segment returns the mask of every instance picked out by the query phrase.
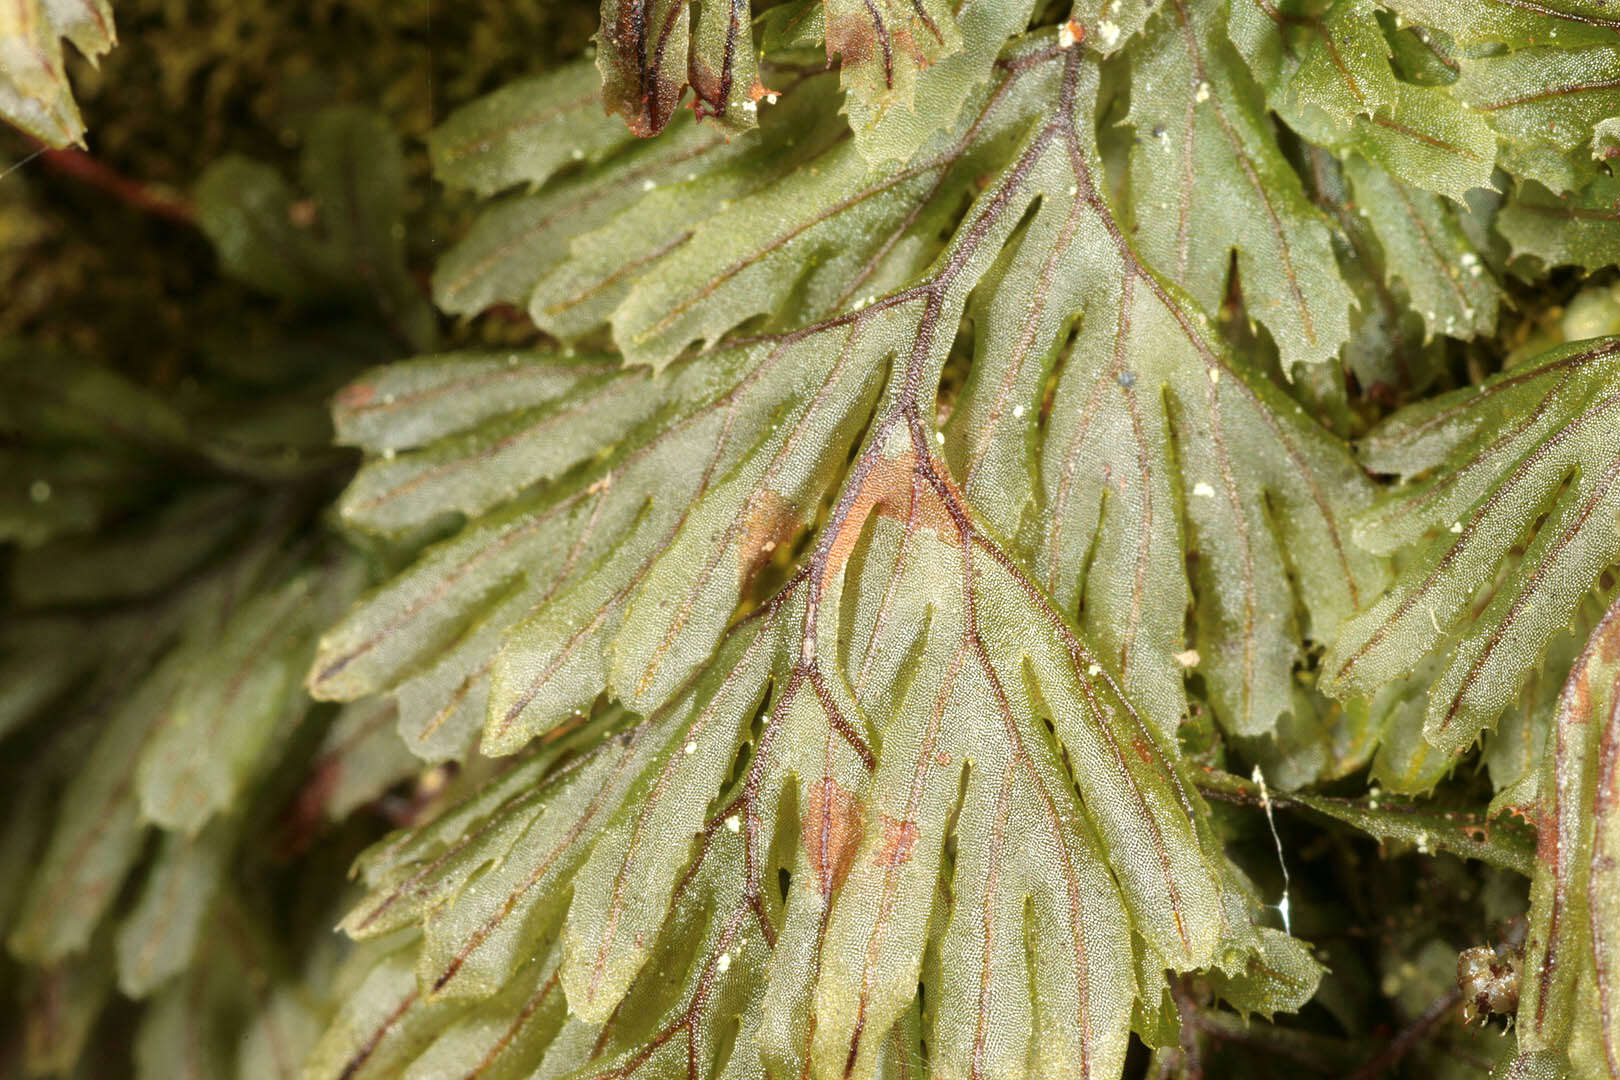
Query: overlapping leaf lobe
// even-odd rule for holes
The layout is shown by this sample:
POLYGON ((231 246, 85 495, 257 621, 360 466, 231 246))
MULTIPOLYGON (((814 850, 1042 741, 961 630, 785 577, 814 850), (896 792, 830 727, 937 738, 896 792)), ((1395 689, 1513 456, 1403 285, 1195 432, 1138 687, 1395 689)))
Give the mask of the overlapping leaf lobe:
POLYGON ((1620 759, 1620 606, 1610 606, 1571 671, 1548 734, 1540 792, 1540 823, 1519 1020, 1521 1052, 1549 1051, 1565 1058, 1575 1075, 1620 1076, 1620 954, 1615 946, 1620 887, 1614 855, 1620 811, 1618 763, 1620 759))
POLYGON ((692 106, 699 119, 709 117, 733 132, 754 128, 759 99, 766 94, 758 79, 748 0, 603 0, 597 64, 603 76, 602 98, 609 112, 621 114, 633 134, 645 138, 662 133, 689 87, 697 95, 692 106))

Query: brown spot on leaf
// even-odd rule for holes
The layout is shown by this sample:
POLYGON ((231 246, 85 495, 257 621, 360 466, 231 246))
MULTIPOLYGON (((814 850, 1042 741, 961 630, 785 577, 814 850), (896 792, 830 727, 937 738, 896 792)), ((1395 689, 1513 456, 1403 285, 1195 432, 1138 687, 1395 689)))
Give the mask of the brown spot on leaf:
POLYGON ((744 582, 750 580, 770 561, 777 550, 791 542, 800 530, 801 520, 797 508, 773 490, 767 488, 758 491, 750 501, 745 514, 740 550, 744 582))
POLYGON ((1536 846, 1536 860, 1539 865, 1555 875, 1558 868, 1559 833, 1556 828, 1549 827, 1538 830, 1536 846))
POLYGON ((830 776, 824 776, 810 786, 807 811, 802 822, 802 839, 820 891, 825 897, 842 884, 854 859, 864 832, 864 813, 861 801, 830 776))
MULTIPOLYGON (((1569 706, 1568 715, 1571 722, 1584 725, 1591 719, 1593 710, 1589 668, 1583 666, 1571 679, 1566 690, 1569 706)), ((1606 643, 1599 642, 1600 649, 1606 643)))
POLYGON ((1143 763, 1151 766, 1154 761, 1153 747, 1145 738, 1138 736, 1133 739, 1133 748, 1143 763))
POLYGON ((898 457, 876 457, 831 545, 828 563, 830 571, 835 572, 843 567, 852 553, 868 517, 874 512, 906 524, 912 516, 912 501, 916 499, 915 513, 918 527, 933 529, 943 541, 954 546, 960 544, 960 533, 944 501, 930 484, 916 480, 917 460, 915 452, 909 451, 898 457))
POLYGON ((844 65, 854 67, 870 61, 878 44, 874 25, 869 19, 851 14, 836 14, 828 19, 825 31, 825 50, 829 62, 841 57, 844 65))
POLYGON ((878 866, 895 867, 903 864, 911 859, 918 836, 918 828, 915 822, 898 820, 884 814, 881 818, 881 843, 874 857, 878 866))
POLYGON ((375 396, 375 389, 370 383, 357 383, 346 386, 335 395, 335 403, 339 408, 352 410, 362 408, 371 403, 375 396))

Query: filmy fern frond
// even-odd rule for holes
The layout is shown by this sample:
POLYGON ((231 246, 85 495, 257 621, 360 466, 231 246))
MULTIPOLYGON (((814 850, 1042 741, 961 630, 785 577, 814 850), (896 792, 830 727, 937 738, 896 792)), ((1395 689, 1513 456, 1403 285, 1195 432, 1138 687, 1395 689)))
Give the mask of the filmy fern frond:
MULTIPOLYGON (((457 196, 427 214, 471 222, 432 270, 432 306, 407 261, 409 152, 374 113, 340 106, 303 121, 302 176, 230 156, 201 178, 197 217, 224 271, 313 328, 296 378, 236 356, 224 378, 162 397, 106 366, 66 361, 47 379, 7 346, 0 380, 33 404, 0 399, 0 526, 22 629, 0 628, 0 737, 20 731, 46 764, 18 793, 27 887, 0 887, 7 946, 35 1000, 69 1003, 27 1054, 35 1070, 71 1065, 110 993, 147 1003, 132 1045, 141 1069, 329 1078, 1118 1078, 1136 1039, 1162 1075, 1201 1076, 1200 1045, 1248 1042, 1335 1067, 1356 1044, 1269 1022, 1310 1002, 1337 952, 1347 901, 1290 881, 1298 821, 1373 837, 1386 852, 1471 860, 1468 935, 1532 890, 1519 1035, 1501 1068, 1619 1074, 1611 1028, 1616 590, 1620 551, 1620 327, 1612 327, 1618 25, 1601 0, 1110 0, 1065 11, 1022 0, 714 0, 603 0, 596 55, 521 79, 457 110, 427 138, 422 164, 457 196), (331 850, 353 855, 380 814, 401 826, 358 854, 353 889, 304 852, 318 825, 360 809, 331 850), (280 925, 339 919, 343 938, 282 949, 280 925), (47 734, 37 717, 60 702, 87 735, 47 734), (234 384, 258 381, 264 408, 241 409, 234 384), (1480 741, 1489 780, 1457 776, 1480 741)), ((1379 986, 1392 999, 1416 981, 1403 954, 1379 986)), ((1342 997, 1325 1009, 1348 1032, 1361 1022, 1342 997)), ((1456 961, 1439 929, 1421 943, 1456 961)))

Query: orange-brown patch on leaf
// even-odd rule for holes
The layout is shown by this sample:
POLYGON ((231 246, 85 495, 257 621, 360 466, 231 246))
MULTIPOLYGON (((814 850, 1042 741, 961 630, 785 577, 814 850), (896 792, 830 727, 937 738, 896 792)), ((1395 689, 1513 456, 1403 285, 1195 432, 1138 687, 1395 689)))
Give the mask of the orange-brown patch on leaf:
POLYGON ((825 50, 829 62, 841 57, 844 65, 853 66, 862 64, 870 60, 877 46, 874 26, 869 19, 847 14, 829 15, 825 31, 825 50))
POLYGON ((826 896, 839 887, 847 876, 864 833, 864 809, 859 799, 830 776, 824 776, 810 786, 807 811, 802 822, 802 839, 821 894, 826 896))
MULTIPOLYGON (((1555 827, 1538 829, 1536 845, 1536 862, 1545 869, 1556 874, 1558 866, 1559 832, 1555 827)), ((1473 840, 1468 829, 1464 827, 1463 834, 1473 840)))
POLYGON ((752 579, 772 558, 777 550, 793 541, 801 527, 801 519, 796 507, 774 490, 766 488, 759 491, 750 501, 745 514, 740 550, 744 582, 752 579))
POLYGON ((908 30, 901 28, 891 34, 894 54, 909 57, 910 61, 920 69, 925 69, 931 65, 932 61, 928 53, 919 43, 914 35, 908 30))
POLYGON ((1589 669, 1583 667, 1572 677, 1567 690, 1569 706, 1568 713, 1571 722, 1584 725, 1590 720, 1593 712, 1592 694, 1589 669))
POLYGON ((335 404, 339 407, 345 409, 359 409, 369 404, 375 397, 375 388, 369 383, 355 383, 345 387, 335 395, 335 404))
POLYGON ((829 571, 836 572, 844 566, 852 553, 868 517, 875 512, 904 524, 911 521, 913 513, 912 502, 916 499, 915 518, 920 527, 933 529, 945 543, 957 545, 961 542, 957 526, 941 496, 926 482, 917 481, 917 460, 915 452, 909 451, 895 458, 879 456, 864 479, 857 495, 830 548, 829 571))
POLYGON ((881 843, 874 855, 877 865, 885 867, 895 867, 903 864, 911 859, 920 832, 915 822, 895 819, 885 814, 881 818, 881 843))

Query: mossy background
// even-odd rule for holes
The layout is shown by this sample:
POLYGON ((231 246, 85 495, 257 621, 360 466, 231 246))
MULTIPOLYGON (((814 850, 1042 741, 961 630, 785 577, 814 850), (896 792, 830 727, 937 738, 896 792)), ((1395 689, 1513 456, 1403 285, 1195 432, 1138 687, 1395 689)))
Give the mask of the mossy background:
MULTIPOLYGON (((380 110, 403 137, 410 169, 408 239, 412 268, 424 276, 468 209, 447 200, 431 181, 422 137, 450 110, 521 75, 540 71, 587 48, 598 19, 592 4, 522 2, 469 6, 417 0, 314 0, 292 4, 259 0, 129 0, 117 6, 119 45, 96 67, 69 50, 71 78, 88 128, 88 149, 101 165, 160 194, 185 202, 208 164, 236 152, 292 172, 305 125, 320 108, 344 102, 380 110)), ((211 331, 262 341, 277 333, 289 313, 221 274, 202 234, 141 213, 92 185, 53 172, 40 159, 18 166, 36 147, 11 127, 0 127, 0 157, 9 169, 0 199, 0 335, 72 346, 163 385, 199 363, 211 331)))
MULTIPOLYGON (((424 285, 435 260, 471 213, 472 200, 449 197, 431 181, 423 136, 455 105, 585 50, 598 22, 592 5, 529 0, 491 5, 448 4, 423 0, 123 0, 115 8, 120 43, 95 67, 68 48, 70 76, 86 123, 89 157, 121 180, 188 211, 204 171, 226 154, 243 154, 295 178, 305 129, 320 109, 346 103, 379 111, 401 138, 408 168, 406 246, 409 269, 424 285)), ((304 414, 325 426, 325 395, 369 358, 333 350, 310 351, 301 344, 343 327, 346 311, 272 298, 228 276, 199 228, 152 214, 98 185, 55 168, 31 139, 0 123, 0 337, 28 353, 34 370, 49 370, 51 356, 78 356, 115 368, 134 383, 178 404, 206 393, 245 403, 290 381, 316 387, 304 414)), ((299 809, 308 768, 337 709, 311 709, 284 760, 286 769, 255 794, 257 849, 238 862, 232 880, 249 909, 239 945, 260 950, 250 984, 304 969, 315 986, 329 984, 339 942, 329 931, 352 857, 389 829, 416 785, 330 829, 299 809)), ((0 1075, 60 1060, 59 1051, 84 1048, 72 1075, 103 1078, 133 1075, 142 1008, 75 974, 32 981, 8 955, 0 966, 0 1075)), ((71 697, 55 704, 56 722, 11 733, 0 756, 0 819, 1 913, 12 914, 31 858, 38 856, 40 795, 65 783, 92 748, 101 717, 71 697)), ((445 318, 440 329, 448 341, 534 335, 500 320, 462 327, 445 318)), ((346 457, 332 471, 303 480, 313 512, 335 495, 350 467, 346 457)), ((11 580, 16 548, 0 544, 0 574, 11 580)), ((197 477, 176 476, 156 490, 179 490, 197 477)), ((125 883, 120 903, 127 905, 139 891, 139 879, 125 883)), ((111 935, 102 933, 92 950, 111 952, 111 935)))

